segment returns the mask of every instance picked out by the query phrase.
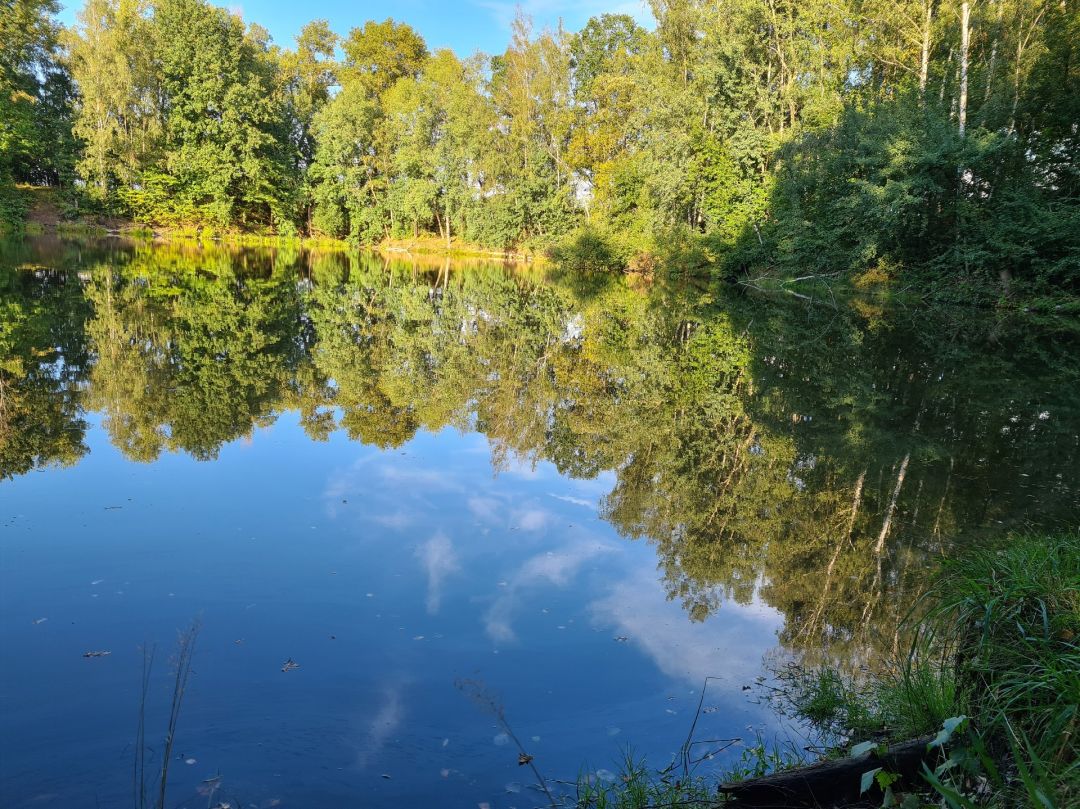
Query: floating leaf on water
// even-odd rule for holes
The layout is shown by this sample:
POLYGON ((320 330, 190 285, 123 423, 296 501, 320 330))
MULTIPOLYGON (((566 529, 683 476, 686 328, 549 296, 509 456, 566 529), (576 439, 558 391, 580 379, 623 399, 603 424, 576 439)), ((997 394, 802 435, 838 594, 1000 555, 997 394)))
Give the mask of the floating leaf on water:
POLYGON ((710 706, 703 708, 702 713, 705 714, 710 714, 718 711, 720 709, 716 706, 710 706))
POLYGON ((35 625, 38 625, 47 621, 49 619, 45 617, 41 618, 36 619, 31 622, 35 625))
POLYGON ((287 672, 295 670, 299 668, 299 664, 295 662, 291 657, 282 665, 282 672, 287 672))
POLYGON ((111 655, 111 651, 88 651, 83 654, 83 658, 96 658, 111 655))
POLYGON ((533 756, 523 752, 519 754, 518 761, 518 766, 523 766, 529 764, 534 758, 533 756))
POLYGON ((384 779, 389 780, 391 779, 391 775, 386 773, 384 773, 380 776, 384 779))
POLYGON ((630 639, 626 636, 618 636, 614 639, 618 642, 626 642, 630 639))

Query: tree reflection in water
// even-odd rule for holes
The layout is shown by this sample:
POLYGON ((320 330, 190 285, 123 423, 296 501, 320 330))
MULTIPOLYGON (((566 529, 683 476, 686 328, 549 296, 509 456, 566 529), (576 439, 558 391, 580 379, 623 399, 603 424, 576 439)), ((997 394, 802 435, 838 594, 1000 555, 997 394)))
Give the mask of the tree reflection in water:
POLYGON ((496 471, 511 463, 551 462, 565 475, 589 478, 611 469, 616 483, 600 504, 602 515, 624 536, 653 543, 668 592, 695 622, 707 619, 727 598, 746 603, 757 597, 786 615, 781 643, 805 658, 858 665, 902 642, 891 629, 909 608, 930 559, 1014 527, 1054 525, 1077 520, 1080 464, 1080 357, 1074 336, 1012 316, 943 309, 887 308, 860 300, 839 308, 659 286, 643 291, 609 278, 590 282, 490 263, 413 262, 370 254, 317 254, 156 246, 99 248, 56 242, 3 246, 0 258, 0 475, 7 478, 46 464, 74 464, 85 452, 86 413, 100 413, 111 440, 131 461, 147 462, 177 450, 207 461, 224 445, 294 410, 310 439, 322 440, 338 428, 357 441, 383 448, 402 446, 420 430, 476 430, 488 438, 496 471))

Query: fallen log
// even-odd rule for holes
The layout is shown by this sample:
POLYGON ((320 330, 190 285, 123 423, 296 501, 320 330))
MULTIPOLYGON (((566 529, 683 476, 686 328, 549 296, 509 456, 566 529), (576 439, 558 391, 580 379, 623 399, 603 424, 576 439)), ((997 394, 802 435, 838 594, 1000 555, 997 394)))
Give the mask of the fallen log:
POLYGON ((927 749, 932 735, 891 746, 882 756, 871 752, 858 757, 823 762, 744 781, 720 785, 718 792, 727 797, 726 805, 759 809, 796 809, 812 807, 849 807, 861 805, 881 806, 881 792, 876 785, 864 795, 859 792, 863 773, 882 768, 901 777, 894 787, 894 791, 916 787, 922 783, 921 773, 924 762, 933 768, 941 751, 927 749))

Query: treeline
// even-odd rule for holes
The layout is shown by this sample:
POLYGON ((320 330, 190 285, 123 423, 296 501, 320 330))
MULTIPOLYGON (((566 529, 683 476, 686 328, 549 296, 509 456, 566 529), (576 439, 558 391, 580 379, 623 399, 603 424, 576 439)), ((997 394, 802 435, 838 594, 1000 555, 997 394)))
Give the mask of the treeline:
POLYGON ((99 210, 158 224, 330 236, 365 243, 423 235, 496 247, 558 245, 567 264, 581 268, 711 268, 727 275, 762 266, 813 272, 875 272, 884 278, 915 269, 974 283, 994 279, 1074 292, 1080 283, 1079 15, 1074 0, 650 0, 656 28, 648 31, 625 14, 596 16, 580 32, 536 31, 520 16, 504 54, 461 59, 449 50, 431 51, 413 27, 392 20, 365 23, 341 38, 322 20, 305 25, 291 50, 273 44, 265 30, 203 0, 88 0, 74 28, 61 32, 53 22, 54 0, 3 0, 0 177, 77 188, 99 210))

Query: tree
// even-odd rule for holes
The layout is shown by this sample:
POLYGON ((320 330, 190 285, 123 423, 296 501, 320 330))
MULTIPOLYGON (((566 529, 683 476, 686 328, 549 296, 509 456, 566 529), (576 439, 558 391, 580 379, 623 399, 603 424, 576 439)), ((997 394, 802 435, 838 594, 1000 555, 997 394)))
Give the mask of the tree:
POLYGON ((362 27, 352 29, 342 45, 346 57, 342 67, 342 83, 359 83, 372 99, 377 99, 400 79, 418 75, 428 55, 426 44, 421 36, 410 26, 389 18, 381 22, 367 21, 362 27))
POLYGON ((334 58, 339 39, 325 20, 317 20, 304 25, 297 37, 295 51, 287 51, 282 54, 282 69, 287 86, 293 124, 292 139, 302 169, 308 168, 313 160, 316 146, 313 128, 315 116, 330 102, 332 89, 337 83, 338 66, 334 58))
POLYGON ((14 180, 55 186, 70 178, 74 146, 70 133, 70 86, 58 56, 59 25, 54 18, 60 6, 55 0, 1 0, 0 5, 0 221, 8 218, 10 183, 14 180))
POLYGON ((450 50, 440 50, 430 57, 420 77, 400 79, 385 96, 386 122, 394 164, 393 184, 401 189, 396 209, 416 226, 433 218, 448 247, 451 243, 454 217, 460 221, 479 197, 486 139, 493 117, 489 104, 479 91, 479 66, 476 62, 462 63, 450 50))
POLYGON ((115 187, 133 185, 160 149, 164 112, 157 62, 157 30, 149 16, 149 7, 144 0, 89 0, 78 14, 79 24, 67 32, 67 63, 79 92, 79 104, 73 127, 73 133, 83 141, 83 152, 77 168, 99 199, 104 200, 112 195, 115 187))
POLYGON ((180 220, 202 217, 219 226, 284 226, 291 221, 291 205, 295 185, 284 111, 276 89, 279 79, 266 47, 255 31, 246 31, 240 18, 200 0, 159 0, 154 18, 159 40, 163 91, 168 100, 165 124, 165 144, 161 169, 174 184, 179 199, 170 205, 169 215, 180 220))
POLYGON ((317 146, 309 175, 314 203, 312 226, 316 231, 337 237, 351 236, 366 241, 384 235, 380 220, 365 213, 375 211, 379 203, 378 164, 375 149, 375 128, 380 113, 363 87, 355 83, 349 83, 314 117, 313 126, 317 146))

